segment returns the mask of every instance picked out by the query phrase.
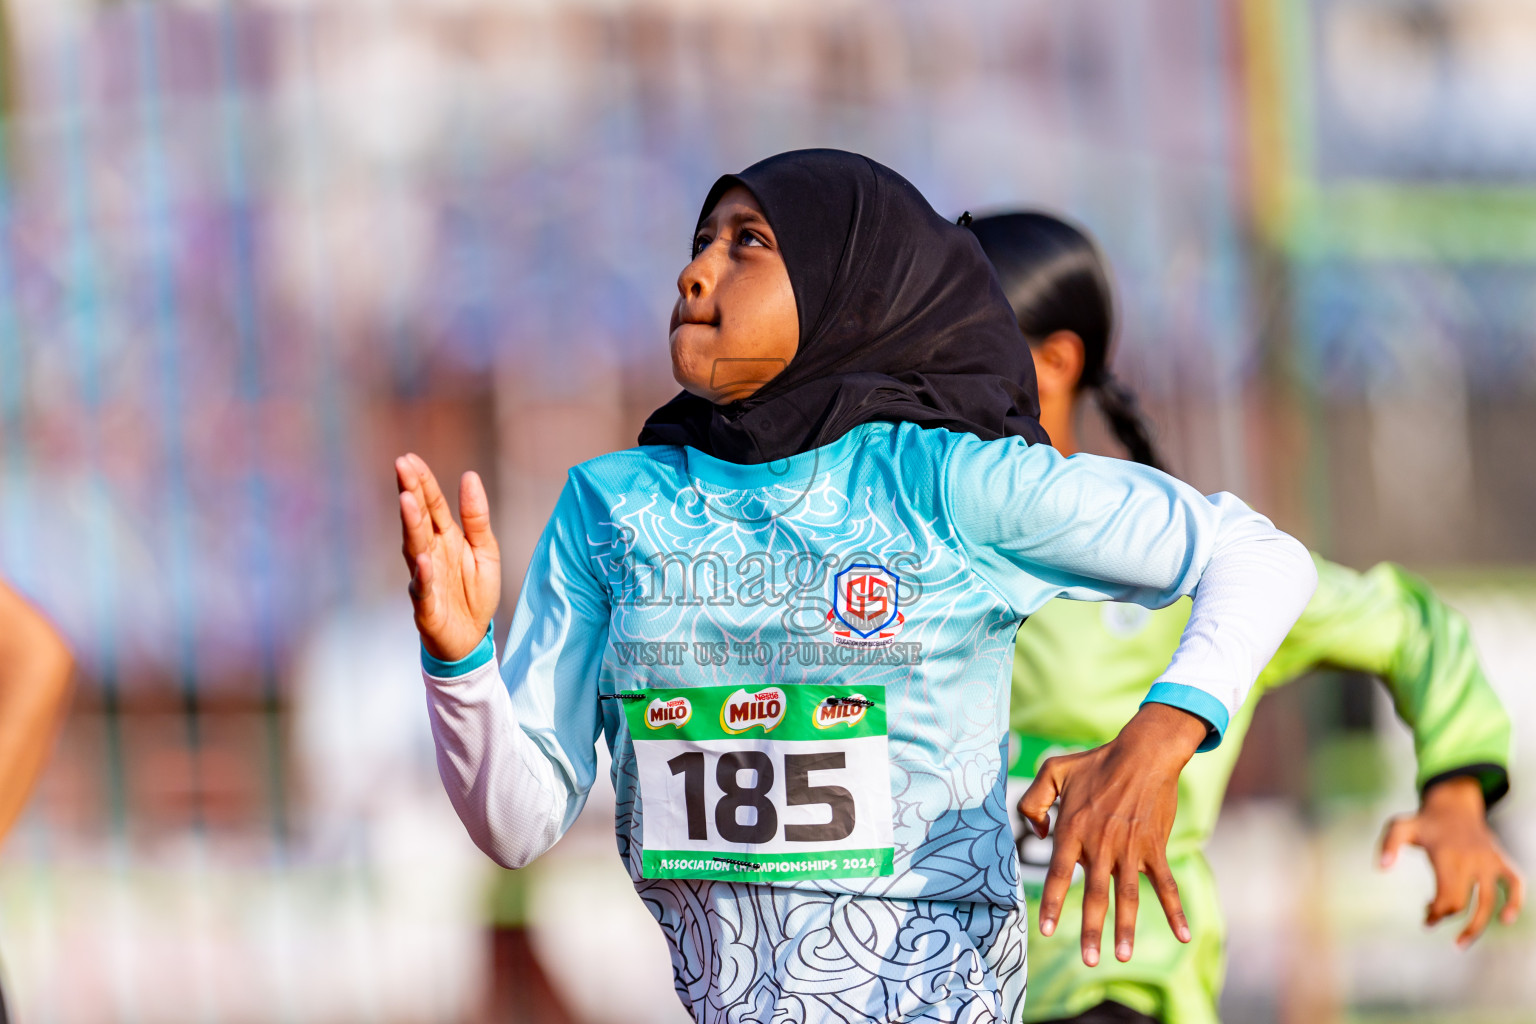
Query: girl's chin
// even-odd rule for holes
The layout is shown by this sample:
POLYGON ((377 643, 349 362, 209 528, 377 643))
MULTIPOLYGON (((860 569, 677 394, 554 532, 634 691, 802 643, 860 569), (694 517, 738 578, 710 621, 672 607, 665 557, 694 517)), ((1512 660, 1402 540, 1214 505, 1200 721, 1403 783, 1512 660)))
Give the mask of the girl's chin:
POLYGON ((714 361, 701 355, 696 347, 678 344, 675 334, 670 349, 672 368, 674 380, 685 390, 700 397, 710 398, 712 393, 711 384, 711 371, 714 361))
POLYGON ((750 391, 745 394, 727 393, 711 386, 705 381, 681 372, 674 366, 674 380, 687 393, 716 405, 727 405, 749 395, 750 391))
POLYGON ((713 391, 709 388, 707 380, 701 380, 687 365, 680 365, 678 361, 673 359, 673 377, 675 382, 685 391, 697 397, 713 402, 715 398, 713 391))

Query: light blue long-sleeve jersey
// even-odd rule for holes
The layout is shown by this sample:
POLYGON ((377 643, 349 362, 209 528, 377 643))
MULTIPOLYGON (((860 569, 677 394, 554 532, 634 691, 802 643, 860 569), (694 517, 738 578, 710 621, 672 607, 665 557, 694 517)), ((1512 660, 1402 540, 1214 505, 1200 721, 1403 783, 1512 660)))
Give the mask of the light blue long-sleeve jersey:
POLYGON ((640 447, 575 466, 532 559, 508 637, 501 675, 509 700, 472 687, 494 656, 489 642, 458 664, 426 663, 444 784, 476 842, 504 864, 525 863, 555 841, 581 809, 596 772, 595 743, 604 734, 612 752, 619 851, 638 884, 645 830, 633 744, 617 694, 650 689, 811 683, 885 687, 895 871, 882 877, 775 881, 786 887, 912 900, 979 901, 1011 907, 1019 902, 1014 845, 1004 804, 1006 743, 1014 634, 1024 618, 1053 598, 1130 601, 1157 608, 1194 593, 1194 611, 1177 656, 1147 698, 1188 710, 1208 723, 1212 746, 1311 594, 1316 572, 1303 547, 1227 494, 1207 498, 1170 476, 1131 463, 1085 455, 1063 458, 1053 448, 903 424, 871 423, 822 448, 767 465, 736 465, 681 447, 640 447))

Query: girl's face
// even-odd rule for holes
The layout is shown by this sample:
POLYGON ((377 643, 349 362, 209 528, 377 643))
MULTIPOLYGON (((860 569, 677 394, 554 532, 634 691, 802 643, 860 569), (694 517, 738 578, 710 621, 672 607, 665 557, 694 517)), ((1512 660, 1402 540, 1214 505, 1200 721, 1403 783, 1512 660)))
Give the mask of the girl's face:
POLYGON ((672 313, 669 342, 674 378, 686 391, 716 404, 727 404, 747 398, 785 369, 798 349, 799 331, 797 307, 786 266, 762 209, 748 190, 738 185, 726 191, 698 229, 693 245, 693 258, 678 277, 679 298, 672 313))

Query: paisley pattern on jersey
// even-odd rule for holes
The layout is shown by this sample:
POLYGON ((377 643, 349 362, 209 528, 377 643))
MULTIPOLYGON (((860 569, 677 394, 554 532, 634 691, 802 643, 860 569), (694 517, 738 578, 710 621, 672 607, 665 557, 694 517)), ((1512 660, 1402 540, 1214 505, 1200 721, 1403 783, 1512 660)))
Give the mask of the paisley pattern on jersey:
POLYGON ((819 1022, 954 1022, 958 1024, 1011 1024, 1021 1018, 1026 986, 1027 919, 1023 907, 1005 908, 978 902, 907 901, 793 891, 778 887, 714 881, 668 879, 637 883, 637 891, 666 936, 673 954, 675 984, 679 997, 699 1024, 812 1024, 819 1022))
MULTIPOLYGON (((586 537, 611 592, 610 642, 616 645, 664 637, 688 646, 726 643, 733 654, 725 665, 700 664, 688 653, 674 665, 644 665, 605 657, 598 686, 605 693, 663 687, 821 683, 885 685, 889 703, 894 871, 889 877, 780 882, 785 887, 912 899, 985 900, 1009 908, 1017 899, 1016 863, 1004 800, 1003 761, 1015 617, 969 568, 961 542, 943 521, 914 510, 906 491, 891 488, 890 465, 874 459, 843 460, 766 487, 733 490, 692 476, 680 450, 653 449, 639 467, 656 480, 630 485, 609 499, 609 517, 586 537), (860 563, 890 566, 901 579, 902 641, 920 645, 921 664, 808 665, 778 657, 782 643, 833 643, 827 612, 837 569, 860 563), (774 655, 763 665, 736 657, 736 645, 762 645, 774 655)), ((612 740, 619 844, 634 880, 642 879, 643 818, 632 746, 615 708, 605 708, 605 729, 612 740)))
POLYGON ((593 744, 601 730, 612 752, 618 853, 672 944, 679 991, 700 1021, 1013 1020, 1024 990, 1025 916, 1004 800, 1004 761, 1014 634, 1021 618, 1058 596, 1167 603, 1190 593, 1223 531, 1268 531, 1268 525, 1232 500, 1212 501, 1154 471, 1085 456, 1066 461, 1051 449, 902 424, 868 423, 823 448, 768 466, 735 466, 690 450, 658 446, 607 455, 575 467, 537 550, 514 620, 504 672, 523 738, 540 747, 566 789, 560 827, 575 820, 597 762, 593 744), (645 820, 631 739, 615 695, 656 688, 761 687, 790 684, 885 688, 894 873, 871 879, 777 879, 770 885, 642 877, 645 820), (835 572, 851 564, 880 566, 900 581, 901 634, 893 645, 918 657, 870 659, 833 643, 827 614, 835 572))

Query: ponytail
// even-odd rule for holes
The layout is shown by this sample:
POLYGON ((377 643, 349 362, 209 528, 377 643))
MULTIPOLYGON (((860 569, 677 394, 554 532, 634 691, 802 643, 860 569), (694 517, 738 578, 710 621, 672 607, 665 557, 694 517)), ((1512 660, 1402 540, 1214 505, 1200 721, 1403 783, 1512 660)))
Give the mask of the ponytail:
POLYGON ((1034 345, 1058 331, 1070 331, 1082 341, 1085 360, 1076 388, 1095 391, 1101 411, 1118 439, 1134 461, 1166 471, 1134 394, 1110 373, 1109 358, 1116 327, 1114 303, 1107 261, 1087 231, 1059 217, 1039 211, 1025 211, 972 218, 963 215, 960 222, 972 230, 996 270, 1002 289, 1013 309, 1024 339, 1034 345))
POLYGON ((1135 462, 1160 470, 1167 471, 1153 443, 1149 426, 1143 415, 1135 394, 1106 369, 1093 387, 1099 407, 1117 439, 1135 462))

